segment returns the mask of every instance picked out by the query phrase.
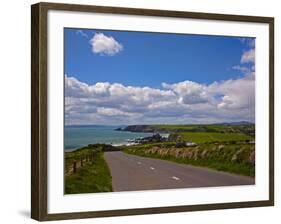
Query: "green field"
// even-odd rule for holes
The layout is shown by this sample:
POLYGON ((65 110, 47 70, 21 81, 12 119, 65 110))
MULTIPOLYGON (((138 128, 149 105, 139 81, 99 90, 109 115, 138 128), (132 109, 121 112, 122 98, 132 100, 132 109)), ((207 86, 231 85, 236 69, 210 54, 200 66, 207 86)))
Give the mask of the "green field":
POLYGON ((200 124, 192 124, 190 125, 150 125, 157 130, 176 131, 178 132, 183 131, 202 132, 214 132, 233 133, 237 133, 241 132, 243 133, 248 130, 253 130, 255 129, 255 125, 254 124, 236 125, 232 125, 212 124, 206 124, 208 125, 200 124))
POLYGON ((220 142, 239 141, 249 141, 254 139, 253 137, 240 133, 224 133, 200 132, 182 132, 177 135, 180 135, 184 141, 191 141, 197 143, 197 144, 211 142, 220 142))
POLYGON ((152 126, 159 129, 168 130, 185 130, 187 131, 192 130, 198 127, 198 125, 154 125, 152 126))
POLYGON ((255 126, 254 124, 242 125, 222 125, 218 124, 204 125, 200 125, 197 124, 193 125, 152 125, 158 131, 166 131, 170 133, 170 141, 176 141, 178 136, 181 136, 181 141, 190 141, 194 142, 198 144, 212 142, 230 142, 249 141, 254 140, 255 126))

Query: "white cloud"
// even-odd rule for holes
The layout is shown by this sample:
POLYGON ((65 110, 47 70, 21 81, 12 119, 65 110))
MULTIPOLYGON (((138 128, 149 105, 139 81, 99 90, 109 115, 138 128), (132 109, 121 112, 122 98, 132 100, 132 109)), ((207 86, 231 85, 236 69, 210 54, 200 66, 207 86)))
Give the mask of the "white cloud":
POLYGON ((219 83, 213 83, 213 84, 209 86, 209 90, 211 93, 215 92, 216 94, 218 93, 222 95, 221 101, 218 102, 217 107, 220 109, 229 109, 230 111, 234 109, 241 110, 252 110, 250 111, 254 113, 255 103, 255 80, 253 79, 249 79, 246 75, 246 77, 239 79, 233 80, 229 80, 219 83))
POLYGON ((251 79, 255 79, 255 66, 254 64, 250 66, 246 66, 236 65, 231 68, 234 70, 240 71, 243 75, 244 73, 245 78, 251 79))
POLYGON ((241 59, 241 63, 254 63, 255 61, 255 49, 254 48, 247 51, 245 51, 242 55, 241 59))
POLYGON ((162 83, 163 88, 168 89, 174 92, 179 96, 178 101, 179 99, 179 103, 190 104, 206 103, 208 101, 208 97, 206 93, 206 86, 190 81, 186 81, 170 85, 166 83, 162 83))
POLYGON ((113 37, 104 35, 103 33, 96 33, 92 38, 90 41, 90 43, 92 46, 92 52, 96 54, 107 55, 112 56, 118 53, 123 50, 123 48, 122 44, 115 40, 113 37))
POLYGON ((125 112, 124 112, 118 109, 113 108, 109 108, 99 107, 101 108, 97 108, 97 112, 99 115, 110 116, 129 116, 132 114, 125 112))
POLYGON ((231 68, 234 70, 236 70, 241 72, 245 74, 251 72, 251 68, 244 66, 238 65, 236 65, 231 68))
POLYGON ((82 30, 77 30, 76 33, 78 35, 80 35, 86 38, 89 38, 88 34, 82 30))
POLYGON ((254 111, 255 105, 255 80, 246 76, 242 78, 213 83, 209 85, 202 84, 190 81, 185 81, 171 84, 163 83, 163 89, 146 87, 126 86, 119 83, 112 83, 104 82, 91 85, 81 82, 73 77, 65 76, 65 115, 67 124, 122 124, 147 123, 207 123, 227 121, 234 121, 245 120, 254 121, 255 115, 254 111))

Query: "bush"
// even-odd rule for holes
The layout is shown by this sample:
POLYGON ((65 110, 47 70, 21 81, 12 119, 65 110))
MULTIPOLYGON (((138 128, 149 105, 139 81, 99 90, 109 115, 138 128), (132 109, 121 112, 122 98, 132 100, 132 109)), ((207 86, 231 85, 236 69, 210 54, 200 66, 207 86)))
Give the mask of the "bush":
POLYGON ((176 148, 182 148, 186 146, 186 143, 184 142, 177 142, 175 145, 176 148))

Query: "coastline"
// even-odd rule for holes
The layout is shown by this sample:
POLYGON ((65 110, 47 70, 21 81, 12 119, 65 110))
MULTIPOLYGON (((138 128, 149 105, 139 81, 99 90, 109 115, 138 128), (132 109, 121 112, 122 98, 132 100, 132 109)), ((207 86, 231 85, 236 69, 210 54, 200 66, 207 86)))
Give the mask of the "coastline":
MULTIPOLYGON (((116 147, 129 146, 133 146, 141 144, 141 141, 147 138, 153 138, 154 135, 155 137, 155 133, 150 133, 152 134, 151 136, 138 138, 132 139, 127 139, 125 142, 123 141, 119 143, 101 143, 99 144, 103 144, 110 145, 116 147)), ((73 152, 83 147, 86 147, 88 144, 74 148, 64 149, 64 152, 73 152)), ((169 134, 164 134, 158 133, 164 138, 168 138, 169 134)))
POLYGON ((95 125, 81 126, 67 126, 65 129, 65 137, 64 152, 72 152, 76 150, 87 146, 90 144, 103 144, 110 145, 115 147, 139 145, 140 144, 154 142, 181 141, 189 145, 194 143, 199 144, 206 142, 222 142, 227 141, 238 142, 254 142, 255 136, 255 125, 250 123, 241 122, 237 123, 216 124, 208 125, 142 125, 116 126, 99 126, 95 125))
MULTIPOLYGON (((157 133, 153 132, 137 132, 125 131, 119 132, 121 131, 116 130, 116 126, 92 126, 79 126, 71 127, 73 126, 68 126, 69 129, 65 128, 65 137, 64 152, 72 152, 77 150, 90 144, 102 144, 111 145, 116 147, 127 146, 131 146, 139 144, 143 138, 151 138, 157 133)), ((167 138, 169 134, 156 132, 164 138, 167 138)))

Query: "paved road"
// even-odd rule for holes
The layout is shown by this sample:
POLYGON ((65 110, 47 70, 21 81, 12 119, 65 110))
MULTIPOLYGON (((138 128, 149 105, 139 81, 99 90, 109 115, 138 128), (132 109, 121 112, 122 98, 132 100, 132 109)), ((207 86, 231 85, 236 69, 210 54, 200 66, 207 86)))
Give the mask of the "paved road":
POLYGON ((129 191, 142 190, 165 189, 196 187, 224 186, 229 185, 248 185, 256 183, 253 178, 216 171, 206 168, 196 167, 188 165, 180 164, 163 160, 148 158, 127 154, 120 151, 115 152, 105 152, 105 159, 109 166, 111 172, 114 191, 129 191))

